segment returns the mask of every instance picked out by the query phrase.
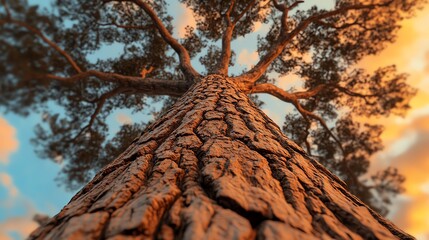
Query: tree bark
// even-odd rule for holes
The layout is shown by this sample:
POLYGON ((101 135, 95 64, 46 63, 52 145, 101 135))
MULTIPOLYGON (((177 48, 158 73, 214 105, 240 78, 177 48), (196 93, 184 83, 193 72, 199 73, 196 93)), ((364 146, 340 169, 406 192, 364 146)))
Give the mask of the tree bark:
POLYGON ((239 90, 233 81, 219 75, 210 75, 198 82, 160 119, 152 125, 120 156, 101 171, 54 217, 49 222, 32 233, 30 239, 222 239, 414 239, 376 213, 347 191, 343 182, 310 157, 298 146, 283 135, 280 129, 239 90))

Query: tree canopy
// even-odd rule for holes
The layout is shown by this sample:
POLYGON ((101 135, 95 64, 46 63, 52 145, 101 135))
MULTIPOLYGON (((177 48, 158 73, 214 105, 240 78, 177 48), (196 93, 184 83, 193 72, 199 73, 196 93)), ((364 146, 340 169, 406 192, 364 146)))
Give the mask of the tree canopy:
POLYGON ((287 113, 283 131, 347 183, 351 191, 382 214, 386 214, 391 197, 402 191, 403 178, 396 169, 390 167, 371 176, 366 176, 371 156, 383 148, 380 136, 383 126, 359 123, 357 116, 373 117, 405 114, 415 90, 406 83, 407 75, 396 71, 395 66, 382 66, 372 73, 356 66, 364 56, 376 54, 394 41, 402 19, 414 16, 414 12, 424 4, 426 0, 335 0, 331 9, 321 8, 309 1, 269 0, 202 1, 179 0, 193 11, 197 23, 195 28, 187 27, 185 38, 177 39, 172 35, 173 19, 166 7, 172 1, 118 0, 85 1, 81 0, 53 0, 49 9, 31 5, 25 0, 1 0, 0 15, 0 90, 0 103, 4 110, 25 116, 34 112, 42 114, 41 123, 35 127, 36 136, 33 141, 40 156, 64 164, 58 180, 71 189, 80 188, 99 169, 123 151, 148 123, 124 124, 117 133, 110 135, 106 118, 117 109, 127 108, 138 113, 155 102, 161 102, 165 105, 160 112, 165 110, 195 82, 203 75, 215 73, 232 77, 244 92, 252 96, 257 103, 262 104, 253 94, 264 93, 270 94, 294 106, 295 111, 287 113), (270 28, 266 36, 259 36, 257 44, 259 59, 256 65, 239 74, 230 74, 229 70, 235 63, 231 42, 252 33, 259 22, 270 28), (119 57, 95 60, 91 57, 100 50, 115 44, 124 48, 119 57), (290 81, 300 81, 301 89, 282 89, 275 84, 280 77, 289 77, 290 81), (198 60, 205 69, 195 69, 193 63, 198 60))

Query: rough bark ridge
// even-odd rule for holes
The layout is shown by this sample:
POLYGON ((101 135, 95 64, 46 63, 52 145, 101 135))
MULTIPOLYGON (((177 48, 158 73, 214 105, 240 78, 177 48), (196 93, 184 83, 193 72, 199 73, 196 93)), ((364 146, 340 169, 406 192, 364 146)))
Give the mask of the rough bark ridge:
POLYGON ((161 119, 156 122, 120 156, 96 175, 94 179, 75 195, 67 206, 48 223, 32 233, 31 239, 143 239, 147 238, 170 239, 360 239, 413 239, 408 235, 370 209, 346 190, 344 183, 311 158, 298 146, 283 135, 280 130, 266 115, 250 102, 247 96, 238 90, 233 82, 219 75, 210 75, 192 87, 161 119))

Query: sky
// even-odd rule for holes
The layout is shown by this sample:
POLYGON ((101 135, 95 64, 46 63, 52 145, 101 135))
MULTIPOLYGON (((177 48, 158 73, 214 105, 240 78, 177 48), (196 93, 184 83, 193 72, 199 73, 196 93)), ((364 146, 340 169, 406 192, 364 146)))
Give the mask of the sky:
MULTIPOLYGON (((385 128, 382 138, 386 148, 372 158, 370 171, 374 172, 388 166, 396 166, 407 179, 405 183, 406 192, 396 199, 388 217, 401 228, 421 240, 429 240, 429 50, 429 4, 412 19, 403 21, 396 42, 377 55, 365 58, 359 65, 369 70, 373 70, 381 66, 396 64, 400 72, 407 72, 410 76, 408 82, 419 90, 418 94, 411 102, 412 108, 404 118, 395 116, 376 119, 361 119, 365 121, 384 124, 385 128)), ((75 192, 67 192, 54 181, 62 166, 48 160, 38 159, 30 142, 34 134, 34 125, 42 119, 37 113, 24 118, 9 113, 5 114, 0 108, 0 240, 23 239, 38 226, 32 219, 35 213, 41 213, 53 216, 71 199, 75 192)), ((255 27, 255 33, 245 38, 238 39, 231 44, 237 52, 235 72, 253 65, 259 60, 255 42, 257 34, 265 35, 268 26, 260 24, 255 27)), ((171 5, 174 13, 175 37, 184 37, 184 29, 187 25, 195 26, 195 20, 191 15, 192 11, 181 5, 171 5)), ((278 124, 282 126, 285 112, 290 111, 291 107, 272 97, 261 95, 265 104, 263 110, 278 124)), ((125 110, 115 112, 108 120, 113 126, 113 131, 117 130, 120 124, 133 122, 134 116, 125 110)), ((105 57, 119 52, 119 46, 110 46, 98 52, 94 58, 105 57)), ((285 88, 291 84, 288 78, 278 79, 278 86, 285 88)), ((306 1, 310 4, 316 1, 306 1)), ((151 117, 146 112, 144 116, 151 117)), ((330 7, 328 3, 324 7, 330 7)), ((194 62, 197 68, 199 64, 194 62)))
POLYGON ((418 89, 418 94, 411 100, 411 109, 405 118, 397 117, 392 117, 385 119, 369 119, 368 121, 384 124, 386 130, 381 136, 387 148, 373 159, 373 169, 390 165, 398 168, 406 177, 405 187, 407 191, 398 198, 395 204, 395 211, 390 216, 395 223, 419 239, 429 239, 429 113, 429 30, 427 26, 429 22, 429 5, 422 10, 414 18, 403 22, 396 43, 387 48, 379 55, 366 58, 360 65, 368 69, 375 69, 374 63, 381 65, 396 64, 399 71, 409 73, 410 77, 408 83, 418 89))

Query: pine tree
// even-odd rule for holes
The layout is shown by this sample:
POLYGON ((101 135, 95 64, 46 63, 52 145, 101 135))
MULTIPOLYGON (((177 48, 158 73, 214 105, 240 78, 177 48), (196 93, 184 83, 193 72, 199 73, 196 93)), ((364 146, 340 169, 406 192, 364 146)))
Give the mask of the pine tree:
POLYGON ((32 234, 33 239, 115 238, 274 239, 292 238, 369 239, 411 238, 365 204, 385 215, 391 195, 402 191, 400 184, 404 179, 396 169, 389 168, 373 176, 371 182, 360 179, 367 172, 370 156, 382 148, 380 140, 381 126, 362 125, 354 120, 356 115, 379 116, 404 113, 415 90, 406 84, 406 75, 397 73, 394 66, 383 67, 373 73, 367 73, 354 65, 365 56, 378 53, 388 43, 394 41, 400 20, 411 16, 425 1, 382 0, 376 1, 337 0, 332 9, 300 8, 304 1, 181 1, 193 10, 197 19, 197 29, 187 28, 187 36, 179 41, 172 36, 172 25, 163 1, 97 1, 57 0, 50 11, 41 11, 23 1, 8 1, 2 0, 0 48, 4 53, 1 57, 0 73, 2 77, 0 103, 13 112, 25 115, 32 111, 42 112, 47 126, 39 125, 35 141, 41 156, 66 163, 61 179, 72 188, 87 182, 94 171, 101 169, 89 183, 79 191, 61 212, 32 234), (115 108, 130 108, 138 112, 148 106, 147 96, 168 96, 163 114, 151 124, 124 125, 114 138, 108 139, 108 126, 104 120, 115 108), (230 42, 251 33, 256 22, 270 24, 268 35, 258 40, 259 62, 249 70, 235 75, 229 73, 234 54, 230 42), (293 105, 297 111, 287 115, 284 130, 295 142, 291 141, 248 97, 256 93, 267 93, 293 105), (91 62, 90 57, 96 50, 114 43, 123 44, 124 51, 119 58, 91 62), (275 85, 275 77, 294 74, 304 82, 302 91, 282 89, 275 85), (207 72, 200 73, 193 67, 191 60, 199 57, 207 72), (54 102, 65 109, 65 114, 51 112, 49 106, 54 102), (336 177, 320 163, 341 177, 336 177), (366 204, 351 194, 357 194, 366 204))

